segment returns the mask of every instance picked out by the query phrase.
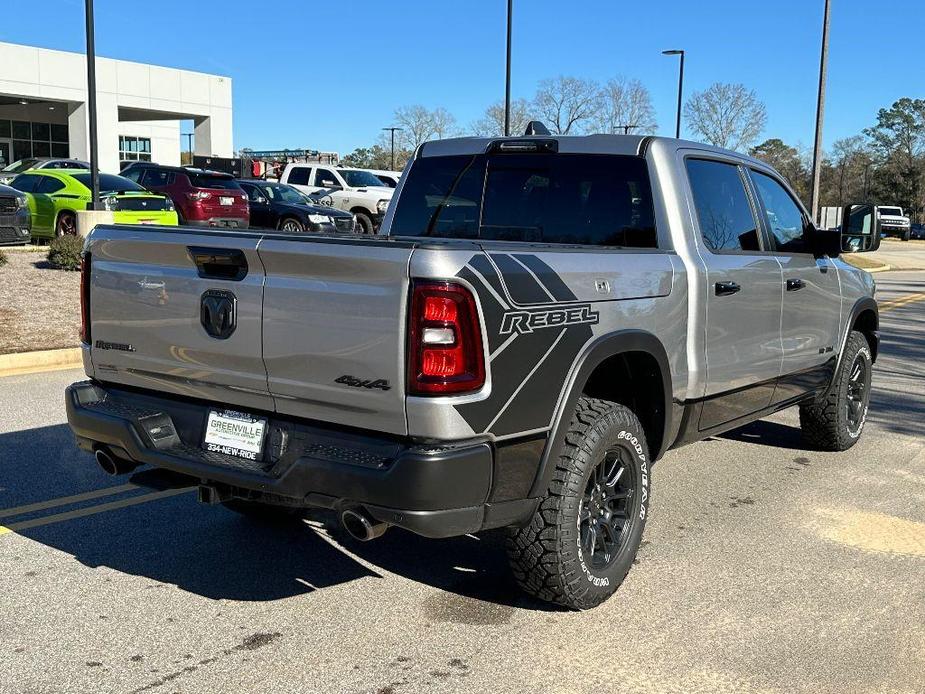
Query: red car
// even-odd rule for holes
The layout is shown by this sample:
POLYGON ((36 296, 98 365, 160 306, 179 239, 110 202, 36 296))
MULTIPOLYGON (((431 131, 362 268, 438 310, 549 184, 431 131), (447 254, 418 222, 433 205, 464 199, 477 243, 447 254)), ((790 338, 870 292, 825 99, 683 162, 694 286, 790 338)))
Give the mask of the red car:
POLYGON ((246 194, 230 174, 185 167, 174 167, 138 162, 126 167, 121 174, 148 189, 169 195, 175 204, 181 225, 210 226, 245 228, 249 227, 249 208, 246 194))

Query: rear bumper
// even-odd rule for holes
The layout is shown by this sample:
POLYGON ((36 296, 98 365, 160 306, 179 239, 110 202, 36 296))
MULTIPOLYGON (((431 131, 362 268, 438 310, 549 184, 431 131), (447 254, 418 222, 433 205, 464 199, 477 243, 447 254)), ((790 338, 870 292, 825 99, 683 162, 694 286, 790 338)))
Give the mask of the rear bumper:
POLYGON ((211 217, 203 219, 187 219, 183 222, 185 226, 211 227, 221 227, 247 229, 249 226, 249 219, 230 217, 211 217))
POLYGON ((202 431, 211 406, 205 403, 128 390, 88 381, 71 385, 66 392, 67 418, 81 448, 89 450, 105 446, 117 456, 190 476, 190 483, 216 487, 224 498, 247 498, 285 505, 339 509, 361 505, 376 519, 431 537, 448 537, 521 522, 532 514, 536 502, 528 499, 489 502, 495 453, 490 443, 482 442, 435 446, 280 418, 270 413, 254 413, 269 418, 264 461, 256 463, 201 450, 202 431))

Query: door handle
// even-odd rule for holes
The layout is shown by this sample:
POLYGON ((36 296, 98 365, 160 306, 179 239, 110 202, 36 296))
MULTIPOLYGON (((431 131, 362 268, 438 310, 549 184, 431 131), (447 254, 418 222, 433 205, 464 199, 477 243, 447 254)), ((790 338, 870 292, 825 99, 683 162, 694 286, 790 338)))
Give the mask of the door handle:
POLYGON ((786 291, 796 291, 805 287, 805 282, 801 279, 787 279, 786 284, 786 291))
POLYGON ((738 283, 730 281, 715 282, 715 292, 716 296, 725 296, 734 294, 740 291, 741 287, 738 283))

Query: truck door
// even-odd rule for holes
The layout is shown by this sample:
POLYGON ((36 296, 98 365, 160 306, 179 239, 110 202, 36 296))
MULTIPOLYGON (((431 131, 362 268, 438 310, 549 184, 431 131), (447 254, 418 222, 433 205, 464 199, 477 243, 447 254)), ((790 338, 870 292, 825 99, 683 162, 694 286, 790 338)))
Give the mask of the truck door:
POLYGON ((841 294, 837 267, 828 256, 816 257, 813 252, 811 236, 814 232, 808 216, 784 185, 768 172, 750 169, 749 174, 756 191, 756 196, 772 250, 782 269, 782 291, 783 301, 781 327, 783 358, 780 380, 774 396, 774 402, 782 402, 825 385, 831 377, 839 347, 837 343, 841 322, 841 294))
POLYGON ((330 169, 318 167, 314 169, 312 182, 313 186, 310 194, 312 198, 316 199, 323 205, 334 207, 341 209, 348 210, 350 197, 344 185, 344 181, 330 169))
POLYGON ((719 157, 703 158, 698 154, 689 156, 685 160, 690 186, 697 232, 695 238, 706 269, 705 297, 706 319, 704 342, 706 365, 706 385, 699 427, 701 431, 729 422, 767 407, 771 401, 782 360, 780 331, 782 280, 779 262, 766 250, 756 208, 748 192, 746 173, 736 161, 719 157))

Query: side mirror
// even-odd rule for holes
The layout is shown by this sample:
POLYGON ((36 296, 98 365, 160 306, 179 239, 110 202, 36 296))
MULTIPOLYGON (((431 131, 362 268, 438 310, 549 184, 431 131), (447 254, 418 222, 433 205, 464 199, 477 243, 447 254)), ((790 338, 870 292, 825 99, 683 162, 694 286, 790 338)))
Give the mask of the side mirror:
POLYGON ((879 248, 881 239, 881 224, 877 214, 875 206, 866 204, 847 205, 843 208, 840 229, 840 250, 845 253, 864 252, 870 252, 875 251, 879 248))
POLYGON ((263 204, 267 204, 268 202, 267 198, 263 196, 258 196, 252 201, 255 203, 263 205, 263 204))
POLYGON ((334 181, 328 180, 323 180, 321 184, 323 188, 329 188, 333 190, 340 190, 341 186, 334 181))

